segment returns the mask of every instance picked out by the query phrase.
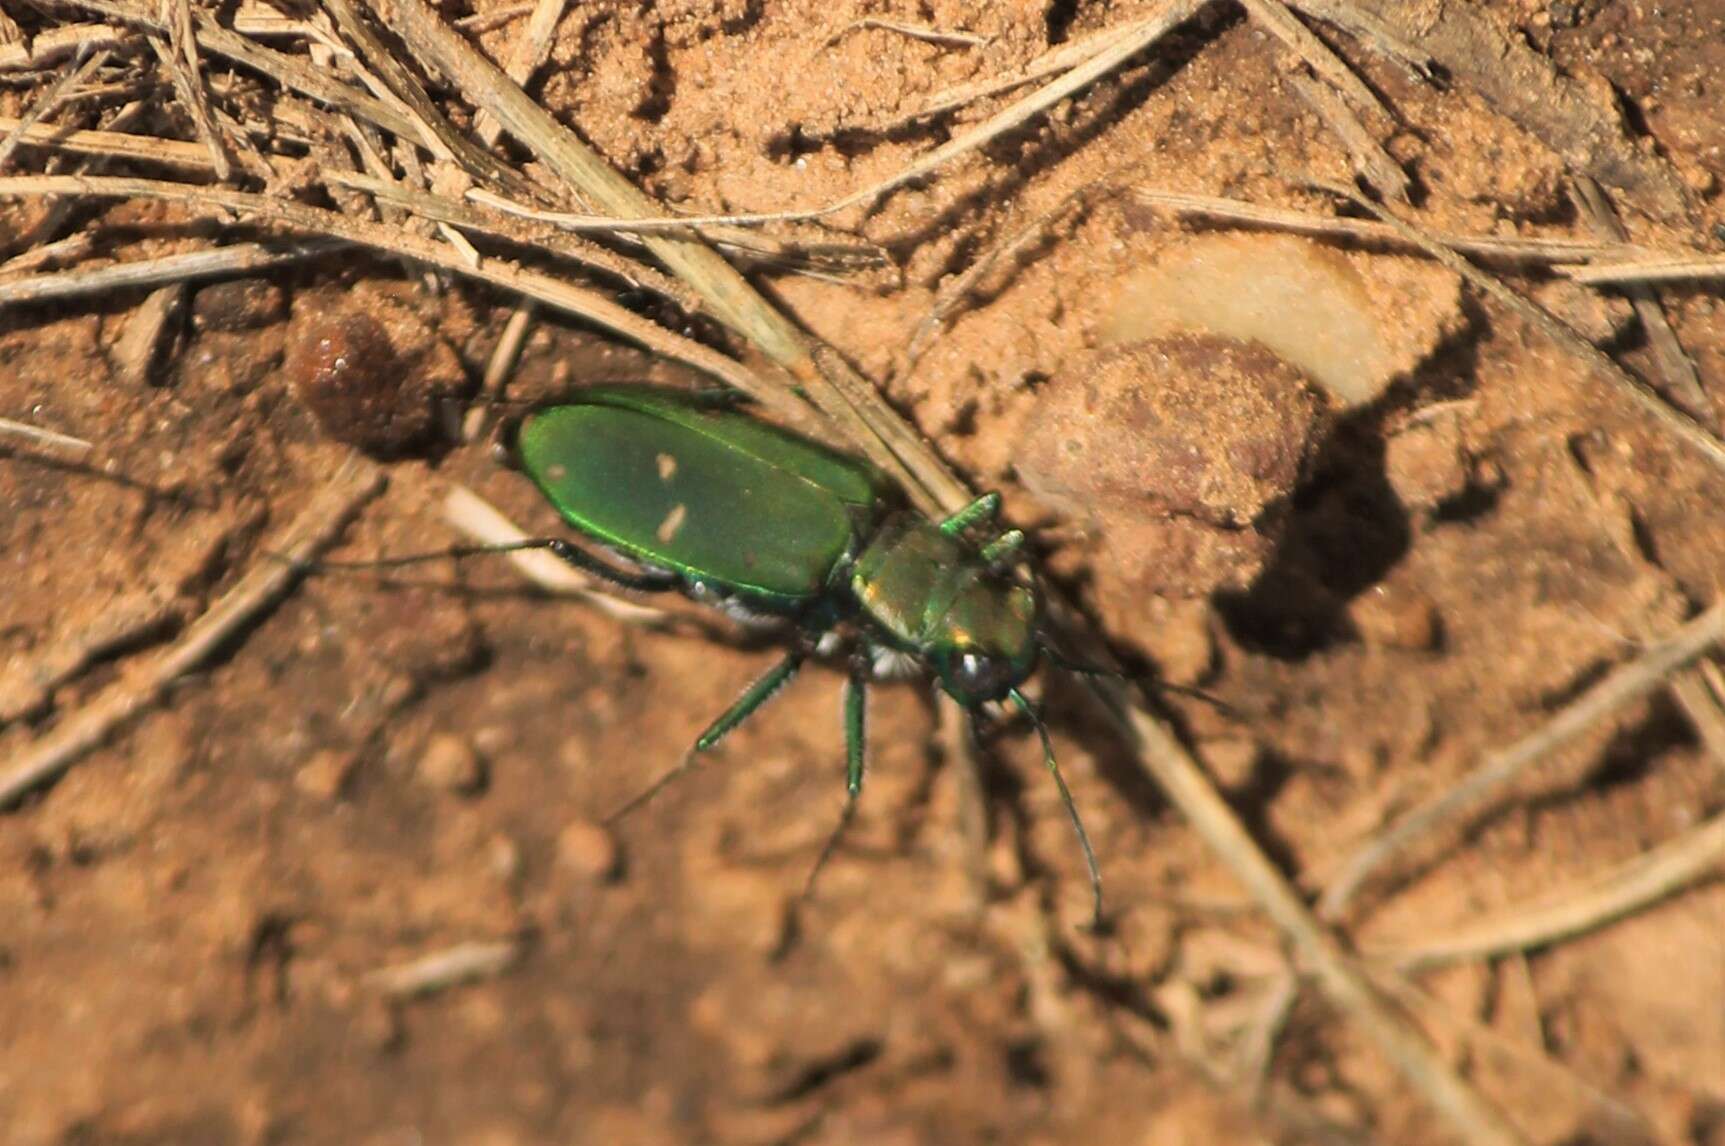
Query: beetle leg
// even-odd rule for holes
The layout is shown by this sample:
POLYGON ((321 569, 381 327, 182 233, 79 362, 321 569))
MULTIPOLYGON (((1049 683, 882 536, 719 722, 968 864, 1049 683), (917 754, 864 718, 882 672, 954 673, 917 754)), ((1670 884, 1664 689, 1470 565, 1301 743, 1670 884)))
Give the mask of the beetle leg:
POLYGON ((541 538, 513 544, 511 548, 543 548, 570 565, 621 588, 642 592, 658 592, 668 590, 679 584, 680 579, 676 574, 661 570, 628 570, 619 568, 597 558, 565 539, 557 538, 541 538))
POLYGON ((697 756, 713 748, 731 731, 746 720, 796 675, 806 656, 805 651, 798 647, 748 687, 735 703, 710 724, 675 766, 655 780, 644 790, 606 817, 607 824, 617 821, 647 802, 689 768, 697 756))
POLYGON ((971 526, 983 521, 993 521, 997 516, 1002 504, 1001 495, 994 490, 981 495, 970 503, 943 520, 938 527, 942 533, 951 536, 956 536, 971 526))
POLYGON ((873 663, 867 652, 859 648, 851 659, 844 705, 846 752, 846 801, 839 821, 825 842, 805 880, 801 898, 805 900, 811 896, 818 876, 836 849, 853 817, 863 784, 866 756, 866 708, 867 689, 873 663))
POLYGON ((1005 532, 984 547, 979 554, 980 558, 985 564, 995 565, 1016 554, 1026 540, 1024 533, 1016 528, 1005 532))

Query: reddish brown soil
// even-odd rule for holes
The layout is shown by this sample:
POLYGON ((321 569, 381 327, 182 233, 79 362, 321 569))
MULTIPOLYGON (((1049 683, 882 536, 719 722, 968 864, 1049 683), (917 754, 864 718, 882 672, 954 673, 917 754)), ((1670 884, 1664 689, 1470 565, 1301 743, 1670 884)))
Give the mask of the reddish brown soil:
MULTIPOLYGON (((1254 1020, 1283 966, 1279 941, 1224 871, 1072 695, 1049 689, 1055 742, 1104 867, 1115 932, 1086 935, 1084 870, 1028 729, 1010 724, 985 737, 990 842, 967 843, 964 775, 919 688, 881 687, 873 709, 870 781, 853 831, 800 912, 798 888, 841 808, 840 671, 814 668, 695 772, 609 835, 593 824, 674 760, 772 654, 622 626, 584 605, 535 599, 501 561, 313 576, 221 658, 23 807, 0 815, 0 1142, 47 1143, 1120 1143, 1451 1140, 1362 1034, 1306 992, 1276 1043, 1263 1110, 1226 1080, 1228 1039, 1254 1020), (512 939, 521 957, 499 976, 405 1003, 382 999, 372 973, 462 943, 512 939)), ((859 226, 904 272, 843 282, 781 274, 766 280, 789 311, 852 358, 978 488, 999 486, 1052 572, 1093 611, 1121 652, 1230 706, 1177 701, 1182 729, 1268 851, 1310 892, 1396 812, 1448 785, 1725 589, 1725 476, 1495 304, 1388 301, 1396 325, 1449 332, 1375 403, 1310 419, 1309 392, 1229 407, 1293 425, 1253 473, 1298 487, 1149 496, 1109 527, 1026 489, 1017 470, 1080 377, 1115 378, 1101 341, 1121 281, 1188 233, 1113 196, 1065 217, 984 280, 911 370, 904 352, 944 280, 1087 184, 1138 163, 1144 185, 1306 205, 1285 178, 1347 179, 1347 155, 1290 86, 1275 42, 1222 12, 1067 106, 886 203, 859 226), (1268 497, 1282 503, 1243 546, 1169 529, 1170 512, 1211 531, 1249 529, 1268 497), (1192 567, 1143 568, 1183 544, 1192 567)), ((124 379, 113 355, 138 294, 0 312, 0 414, 97 441, 106 473, 0 445, 0 768, 254 566, 354 443, 389 456, 390 487, 346 534, 340 558, 424 551, 453 543, 438 507, 450 481, 468 483, 534 530, 556 529, 553 513, 486 446, 442 447, 426 403, 478 379, 512 304, 459 283, 437 292, 390 261, 344 255, 242 286, 201 287, 149 385, 124 379), (29 676, 65 650, 157 606, 168 620, 44 691, 29 676), (392 357, 389 379, 355 378, 307 342, 331 331, 392 357)), ((774 210, 822 203, 892 172, 946 137, 951 126, 873 129, 941 88, 1000 72, 1123 17, 1117 4, 600 2, 572 5, 539 95, 652 194, 699 210, 774 210), (994 37, 967 50, 846 25, 880 14, 994 37)), ((1535 1141, 1725 1142, 1725 886, 1714 880, 1603 930, 1527 955, 1420 976, 1439 1013, 1490 1033, 1458 1062, 1535 1141)), ((1358 915, 1355 942, 1415 942, 1564 887, 1677 836, 1725 805, 1725 770, 1664 694, 1625 709, 1534 771, 1506 806, 1358 915)), ((1610 80, 1695 200, 1681 228, 1627 216, 1641 242, 1716 246, 1725 166, 1725 4, 1588 3, 1487 6, 1565 69, 1610 80)), ((1434 229, 1578 234, 1559 159, 1460 85, 1434 92, 1336 38, 1408 122, 1390 149, 1421 180, 1434 229)), ((512 389, 532 396, 572 383, 681 377, 633 350, 549 318, 532 335, 512 389)), ((1719 414, 1725 411, 1725 304, 1715 289, 1668 290, 1667 311, 1719 414)), ((171 210, 126 204, 79 216, 125 258, 200 246, 171 210)), ((1547 286, 1547 300, 1647 377, 1657 368, 1622 304, 1547 286)), ((1293 387, 1292 372, 1253 349, 1227 369, 1293 387)), ((40 215, 39 205, 3 205, 0 244, 40 215)), ((1182 443, 1240 428, 1186 424, 1182 443)), ((1094 425, 1090 450, 1132 430, 1094 425)), ((519 23, 482 37, 501 54, 519 23)))

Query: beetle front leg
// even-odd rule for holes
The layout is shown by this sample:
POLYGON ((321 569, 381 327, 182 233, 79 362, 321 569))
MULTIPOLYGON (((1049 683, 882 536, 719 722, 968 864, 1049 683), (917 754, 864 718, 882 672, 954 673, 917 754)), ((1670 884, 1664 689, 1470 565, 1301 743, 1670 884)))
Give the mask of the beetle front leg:
POLYGON ((997 491, 991 491, 981 495, 965 506, 940 522, 938 527, 941 532, 949 536, 955 536, 981 521, 994 521, 997 517, 1002 504, 1002 497, 997 491))

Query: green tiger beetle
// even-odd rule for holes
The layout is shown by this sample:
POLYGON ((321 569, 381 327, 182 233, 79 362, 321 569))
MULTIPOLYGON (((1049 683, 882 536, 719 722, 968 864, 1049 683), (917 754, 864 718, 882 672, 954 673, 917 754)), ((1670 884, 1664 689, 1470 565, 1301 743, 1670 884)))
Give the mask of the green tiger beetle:
POLYGON ((627 568, 560 537, 452 550, 454 554, 542 548, 603 581, 637 592, 673 591, 744 617, 773 619, 785 627, 790 651, 708 726, 680 762, 612 816, 620 816, 649 799, 748 718, 794 677, 808 658, 849 648, 849 676, 844 705, 847 798, 842 819, 809 875, 810 886, 853 814, 865 774, 865 690, 876 679, 920 667, 970 713, 992 702, 1009 702, 1031 720, 1088 865, 1096 922, 1103 917, 1098 863, 1040 716, 1020 689, 1042 656, 1073 669, 1040 634, 1040 594, 1009 569, 1025 536, 1011 529, 975 546, 967 535, 995 523, 1002 499, 991 491, 940 522, 898 507, 893 487, 875 467, 695 394, 643 387, 584 388, 571 399, 537 409, 515 431, 515 451, 522 468, 576 533, 629 564, 627 568))

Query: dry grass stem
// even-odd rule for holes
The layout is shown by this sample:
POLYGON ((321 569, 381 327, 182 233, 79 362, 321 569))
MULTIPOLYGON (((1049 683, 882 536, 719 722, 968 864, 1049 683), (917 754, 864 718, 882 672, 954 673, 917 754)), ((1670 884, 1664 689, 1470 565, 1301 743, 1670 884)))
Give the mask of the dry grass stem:
POLYGON ((8 436, 23 440, 69 460, 81 460, 94 450, 94 444, 83 439, 0 417, 0 437, 8 436))
POLYGON ((253 273, 348 248, 352 245, 339 240, 311 239, 260 244, 247 243, 92 268, 82 268, 18 279, 0 280, 0 307, 58 299, 253 273))
POLYGON ((0 72, 42 69, 81 52, 126 49, 137 37, 123 28, 104 25, 74 25, 46 29, 28 41, 0 42, 0 72))
POLYGON ((1671 682, 1672 693, 1708 754, 1720 768, 1725 769, 1725 705, 1709 685, 1704 670, 1710 665, 1703 661, 1701 666, 1689 669, 1674 676, 1671 682))
POLYGON ((955 159, 980 148, 1118 69, 1206 6, 1209 0, 1164 0, 1155 14, 1133 23, 1106 40, 1096 52, 1058 77, 906 166, 897 173, 832 204, 822 212, 832 213, 849 207, 875 203, 891 191, 922 178, 955 159))
POLYGON ((850 22, 827 39, 829 47, 856 30, 885 30, 936 45, 969 47, 986 45, 992 38, 971 33, 947 30, 925 25, 908 23, 872 17, 867 17, 850 22))
MULTIPOLYGON (((193 12, 193 22, 198 48, 264 74, 289 90, 312 99, 336 111, 346 111, 404 139, 419 140, 420 125, 384 101, 356 89, 298 57, 266 48, 219 24, 202 12, 193 12)), ((159 35, 167 35, 166 24, 137 9, 107 0, 60 0, 64 4, 103 15, 119 23, 159 35)))
MULTIPOLYGON (((572 597, 588 602, 617 621, 648 627, 661 627, 671 622, 673 614, 622 596, 545 550, 522 550, 505 555, 518 571, 536 586, 554 595, 572 597)), ((527 540, 531 537, 494 506, 466 487, 455 484, 444 501, 444 520, 453 528, 481 545, 507 545, 527 540)))
POLYGON ((1430 256, 1515 313, 1585 365, 1600 380, 1627 397, 1674 436, 1686 442, 1715 466, 1725 470, 1725 442, 1684 412, 1669 404, 1660 393, 1622 368, 1618 363, 1546 310, 1472 264, 1434 238, 1349 188, 1322 186, 1326 190, 1356 204, 1397 230, 1430 256))
POLYGON ((37 98, 0 142, 0 171, 4 170, 25 135, 60 106, 67 96, 81 87, 95 71, 105 63, 110 53, 104 50, 99 50, 80 60, 77 66, 65 72, 45 91, 37 98))
POLYGON ((373 972, 368 978, 373 986, 391 999, 409 999, 427 996, 455 987, 497 977, 514 965, 522 954, 522 945, 514 940, 487 942, 467 942, 417 958, 409 962, 373 972))
POLYGON ((0 195, 76 195, 111 198, 142 198, 183 202, 210 211, 234 211, 309 232, 346 240, 447 270, 539 301, 552 308, 592 322, 660 354, 676 359, 751 395, 778 394, 737 362, 638 316, 599 292, 573 286, 557 277, 530 271, 493 256, 474 267, 446 244, 323 209, 268 196, 164 182, 116 177, 31 176, 0 178, 0 195))
MULTIPOLYGON (((1684 351, 1655 292, 1645 284, 1624 284, 1620 290, 1629 298, 1651 346, 1654 350, 1667 399, 1704 425, 1717 430, 1717 418, 1693 362, 1684 351)), ((1577 205, 1596 233, 1612 241, 1623 242, 1629 237, 1614 208, 1599 183, 1586 176, 1579 176, 1575 183, 1577 205)))
POLYGON ((1596 286, 1608 286, 1630 284, 1681 283, 1725 279, 1725 256, 1694 256, 1598 264, 1564 269, 1562 273, 1576 281, 1596 286))
MULTIPOLYGON (((1338 57, 1279 0, 1241 0, 1250 17, 1268 30, 1305 63, 1331 88, 1345 96, 1360 111, 1371 112, 1391 120, 1391 113, 1345 62, 1338 57)), ((1334 114, 1320 109, 1327 121, 1334 114)))
POLYGON ((533 183, 453 127, 407 67, 402 64, 352 0, 323 0, 324 7, 333 15, 343 35, 356 47, 359 56, 377 73, 392 94, 423 129, 420 138, 434 154, 453 158, 472 176, 524 199, 540 194, 533 183))
POLYGON ((1402 169, 1331 87, 1295 72, 1289 79, 1294 88, 1319 115, 1344 146, 1358 175, 1382 196, 1405 203, 1409 201, 1410 180, 1402 169))
POLYGON ((630 287, 651 290, 692 312, 701 309, 701 299, 674 279, 642 263, 624 257, 604 247, 573 237, 545 225, 524 225, 476 211, 462 202, 411 188, 401 183, 351 172, 331 171, 322 174, 326 185, 364 191, 384 205, 401 208, 422 219, 456 226, 477 234, 532 248, 540 253, 560 257, 613 276, 630 287))
POLYGON ((1571 1125, 1604 1128, 1605 1141, 1629 1143, 1653 1143, 1662 1140, 1643 1115, 1622 1100, 1598 1087, 1577 1071, 1551 1055, 1540 1044, 1516 1038, 1459 1011, 1451 1003, 1437 999, 1414 985, 1407 977, 1389 966, 1370 965, 1373 982, 1408 1014, 1416 1017, 1426 1028, 1450 1032, 1473 1061, 1489 1063, 1496 1072, 1510 1070, 1533 1075, 1545 1103, 1563 1103, 1571 1125))
POLYGON ((1028 248, 1045 239, 1053 227, 1096 196, 1103 188, 1103 184, 1090 184, 1071 193, 1050 209, 1008 235, 1005 240, 993 246, 950 282, 943 284, 927 315, 920 321, 907 346, 905 370, 910 370, 933 343, 943 325, 972 295, 981 281, 1003 262, 1015 259, 1028 248))
POLYGON ((22 43, 25 38, 22 30, 11 17, 0 9, 0 47, 22 43))
POLYGON ((1401 944, 1372 945, 1366 951, 1407 971, 1537 949, 1601 928, 1682 891, 1695 882, 1725 872, 1725 814, 1592 878, 1576 888, 1544 897, 1541 903, 1524 904, 1440 938, 1401 944))
POLYGON ((208 150, 216 177, 225 183, 231 176, 231 166, 207 101, 191 18, 190 0, 160 0, 159 13, 168 30, 168 44, 154 38, 149 43, 168 71, 179 102, 188 115, 200 140, 208 150))
POLYGON ((1383 21, 1346 0, 1287 0, 1288 6, 1345 31, 1386 58, 1398 64, 1412 76, 1419 79, 1430 80, 1434 73, 1435 62, 1429 53, 1398 35, 1383 21))
POLYGON ((523 3, 489 12, 482 12, 458 18, 453 21, 455 26, 472 35, 477 35, 496 30, 536 11, 539 5, 535 3, 523 3))
POLYGON ((1669 676, 1725 639, 1725 602, 1718 603, 1687 623, 1674 634, 1647 648, 1638 658, 1611 673, 1535 731, 1504 750, 1489 755, 1482 765, 1454 786, 1406 814, 1345 860, 1320 899, 1320 911, 1327 919, 1339 918, 1362 886, 1420 840, 1471 815, 1529 767, 1578 737, 1600 719, 1663 686, 1669 676))
POLYGON ((0 677, 0 727, 48 707, 53 689, 79 675, 94 663, 117 652, 171 632, 182 621, 182 607, 173 600, 147 593, 130 597, 105 612, 93 626, 47 648, 27 662, 14 662, 0 677))
POLYGON ((18 119, 0 116, 0 132, 4 132, 20 146, 46 148, 78 154, 91 155, 157 164, 199 173, 214 173, 208 151, 201 145, 159 137, 102 130, 75 130, 48 124, 28 124, 18 119))
POLYGON ((382 488, 383 476, 376 466, 352 454, 274 546, 288 561, 261 560, 189 627, 174 645, 107 689, 79 711, 71 714, 0 770, 0 808, 9 807, 29 793, 53 781, 132 718, 158 703, 176 680, 202 666, 238 634, 281 601, 298 579, 299 571, 333 541, 354 513, 382 488))
MULTIPOLYGON (((527 27, 513 42, 504 70, 511 79, 524 88, 548 57, 557 27, 567 7, 567 0, 537 0, 527 27)), ((483 146, 494 147, 503 132, 502 126, 489 112, 481 111, 475 121, 475 131, 483 146)))
POLYGON ((978 100, 1001 94, 1068 70, 1084 62, 1124 36, 1132 35, 1147 23, 1145 18, 1109 28, 1053 48, 1019 71, 1009 75, 960 85, 940 92, 919 108, 888 123, 887 127, 896 126, 952 111, 978 100))
POLYGON ((1402 1076, 1426 1098, 1466 1142, 1488 1146, 1510 1146, 1524 1139, 1460 1077, 1443 1056, 1378 993, 1358 966, 1309 911, 1299 893, 1250 837, 1242 823, 1169 730, 1146 712, 1134 708, 1125 718, 1141 761, 1162 790, 1259 903, 1295 951, 1301 969, 1310 976, 1329 1001, 1359 1025, 1402 1076))
POLYGON ((532 327, 537 308, 531 300, 521 300, 512 312, 487 363, 479 394, 463 419, 462 440, 471 442, 481 435, 489 421, 490 406, 502 397, 509 377, 513 371, 532 327))
MULTIPOLYGON (((1138 185, 1127 192, 1129 197, 1141 205, 1182 215, 1244 224, 1315 237, 1332 237, 1424 251, 1397 229, 1373 220, 1314 215, 1286 208, 1260 205, 1230 198, 1166 191, 1138 185)), ((1430 237, 1449 249, 1477 258, 1541 264, 1577 263, 1597 259, 1624 257, 1641 249, 1630 245, 1561 238, 1509 238, 1433 232, 1430 237)))

